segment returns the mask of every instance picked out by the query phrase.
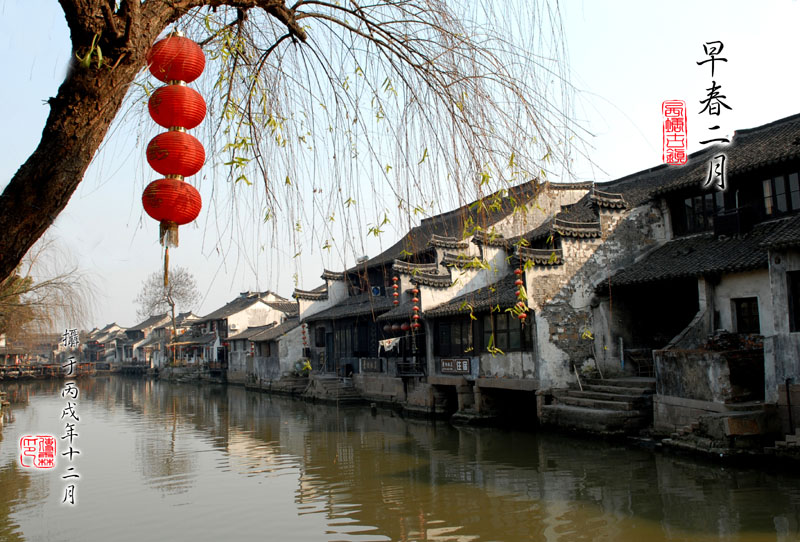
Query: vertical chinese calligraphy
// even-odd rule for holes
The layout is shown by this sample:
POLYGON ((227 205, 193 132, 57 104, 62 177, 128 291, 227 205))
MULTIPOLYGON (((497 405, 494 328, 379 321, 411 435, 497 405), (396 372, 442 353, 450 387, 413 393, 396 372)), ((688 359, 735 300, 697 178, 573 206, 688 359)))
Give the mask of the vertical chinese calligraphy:
MULTIPOLYGON (((70 505, 76 505, 76 481, 80 478, 80 474, 76 472, 73 462, 81 452, 77 449, 75 440, 78 435, 76 428, 80 419, 77 412, 78 400, 80 391, 75 381, 75 356, 69 356, 66 363, 62 364, 67 379, 61 392, 61 397, 67 400, 61 415, 62 420, 66 419, 65 426, 65 434, 61 436, 61 440, 67 440, 67 450, 61 453, 67 460, 69 465, 61 478, 70 482, 65 488, 63 502, 70 505)), ((67 329, 62 336, 62 344, 69 348, 76 348, 79 344, 77 329, 67 329)))
POLYGON ((667 100, 662 103, 662 117, 663 123, 662 127, 663 139, 662 149, 663 149, 662 159, 664 163, 672 165, 681 165, 686 164, 688 143, 687 138, 686 105, 683 100, 667 100))
MULTIPOLYGON (((710 41, 703 44, 703 48, 707 58, 696 62, 700 66, 710 63, 711 71, 711 85, 705 89, 707 93, 704 99, 699 101, 703 108, 698 113, 702 115, 707 114, 711 119, 711 124, 707 129, 711 137, 699 142, 703 145, 718 143, 730 144, 730 139, 724 136, 719 136, 720 124, 717 124, 722 113, 726 110, 733 110, 726 102, 727 96, 721 93, 722 87, 715 78, 715 66, 717 62, 728 62, 728 58, 719 57, 725 47, 722 41, 710 41)), ((709 164, 708 174, 703 188, 711 186, 724 191, 726 187, 726 155, 721 152, 714 155, 709 164)))

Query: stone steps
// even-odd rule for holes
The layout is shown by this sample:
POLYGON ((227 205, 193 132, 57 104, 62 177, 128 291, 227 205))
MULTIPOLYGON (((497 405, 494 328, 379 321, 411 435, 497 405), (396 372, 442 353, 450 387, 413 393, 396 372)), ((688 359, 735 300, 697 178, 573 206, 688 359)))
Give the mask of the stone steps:
MULTIPOLYGON (((583 391, 589 391, 634 396, 638 396, 644 394, 653 394, 654 390, 648 388, 619 386, 592 384, 583 384, 583 391)), ((569 389, 579 389, 577 384, 571 384, 569 389)))
POLYGON ((629 396, 627 400, 605 400, 594 398, 577 396, 569 394, 560 394, 556 396, 559 404, 582 407, 597 410, 620 410, 624 411, 639 410, 643 405, 643 400, 637 397, 631 400, 629 396))
POLYGON ((634 410, 628 411, 616 410, 594 409, 561 404, 547 405, 542 407, 542 417, 540 422, 546 425, 553 425, 563 429, 609 435, 622 435, 635 433, 648 425, 651 419, 651 414, 646 411, 634 410))
POLYGON ((634 434, 652 423, 652 396, 655 390, 655 382, 653 378, 635 377, 633 378, 598 379, 585 379, 581 390, 576 382, 566 389, 554 390, 552 394, 553 404, 542 405, 540 422, 546 425, 553 425, 566 429, 610 435, 634 434))
POLYGON ((616 378, 602 379, 596 378, 584 379, 581 381, 585 386, 588 385, 594 386, 595 385, 616 387, 649 389, 655 391, 655 379, 647 377, 630 377, 628 378, 616 378))
POLYGON ((570 388, 566 390, 554 390, 554 395, 558 397, 563 396, 577 397, 589 399, 593 399, 605 401, 612 401, 623 402, 632 400, 641 402, 646 401, 648 397, 640 393, 635 394, 600 391, 586 388, 582 391, 577 388, 570 388))

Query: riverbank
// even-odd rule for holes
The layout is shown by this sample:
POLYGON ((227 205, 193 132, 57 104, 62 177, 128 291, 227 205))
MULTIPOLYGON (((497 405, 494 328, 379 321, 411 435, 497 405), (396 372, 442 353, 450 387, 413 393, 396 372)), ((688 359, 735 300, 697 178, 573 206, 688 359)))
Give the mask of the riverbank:
MULTIPOLYGON (((457 409, 458 403, 442 401, 437 410, 436 391, 432 386, 429 393, 434 396, 432 409, 404 401, 386 391, 399 391, 395 388, 382 388, 383 394, 365 394, 363 383, 357 378, 338 378, 327 375, 312 374, 306 377, 293 376, 274 380, 254 380, 226 384, 268 394, 286 396, 307 402, 340 405, 352 405, 372 411, 377 408, 386 409, 404 417, 446 420, 455 425, 466 425, 511 428, 582 436, 591 439, 627 442, 634 445, 674 454, 687 454, 706 458, 715 462, 736 463, 758 466, 779 459, 796 465, 800 460, 800 430, 793 435, 728 435, 729 427, 724 424, 696 424, 677 432, 654 432, 652 424, 652 401, 643 403, 650 408, 649 423, 641 424, 642 404, 636 399, 638 429, 634 432, 605 430, 603 425, 592 426, 595 430, 581 430, 587 424, 542 424, 542 394, 538 394, 538 415, 530 416, 530 410, 517 403, 518 412, 501 411, 479 412, 474 409, 457 409)), ((225 384, 225 379, 199 368, 167 368, 161 370, 158 377, 167 381, 225 384)))

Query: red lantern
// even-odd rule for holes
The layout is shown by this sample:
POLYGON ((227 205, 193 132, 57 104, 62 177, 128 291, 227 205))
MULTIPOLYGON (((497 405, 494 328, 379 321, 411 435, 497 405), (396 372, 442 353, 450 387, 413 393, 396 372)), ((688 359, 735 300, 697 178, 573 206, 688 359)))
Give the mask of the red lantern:
POLYGON ((518 268, 514 270, 514 274, 519 276, 520 275, 522 274, 522 270, 518 268))
POLYGON ((519 321, 524 321, 526 319, 527 315, 524 311, 523 313, 520 313, 518 317, 521 320, 519 321))
POLYGON ((414 312, 418 312, 419 311, 419 307, 417 306, 413 306, 412 309, 414 312))
POLYGON ((170 246, 177 246, 178 242, 177 227, 193 221, 198 215, 202 205, 200 194, 193 186, 181 180, 175 179, 159 179, 151 183, 146 187, 142 196, 142 202, 145 210, 149 216, 160 222, 160 238, 163 244, 170 246))
POLYGON ((149 52, 147 56, 148 67, 152 75, 162 82, 177 81, 192 82, 200 76, 205 66, 205 58, 201 48, 193 41, 182 36, 172 35, 156 43, 149 52))
POLYGON ((396 298, 393 302, 394 305, 399 305, 399 302, 396 298))
POLYGON ((421 326, 422 325, 417 322, 415 322, 411 324, 412 329, 416 330, 420 328, 421 326))
POLYGON ((206 104, 203 98, 197 91, 183 85, 168 85, 159 88, 155 91, 148 102, 149 113, 155 122, 164 128, 181 127, 188 129, 196 128, 202 121, 206 114, 206 104))
POLYGON ((412 300, 413 303, 419 303, 419 298, 417 297, 413 297, 412 300))
POLYGON ((400 325, 398 324, 393 324, 392 327, 392 331, 396 331, 395 332, 400 330, 400 325))
POLYGON ((147 161, 154 170, 163 175, 178 175, 186 177, 196 174, 202 166, 205 159, 205 154, 203 146, 195 137, 181 131, 170 131, 158 135, 149 142, 146 152, 147 161))
POLYGON ((393 282, 396 282, 400 279, 396 276, 395 275, 392 279, 393 282))
POLYGON ((523 285, 523 281, 521 279, 517 279, 515 282, 516 287, 517 286, 521 286, 523 285))
POLYGON ((416 314, 416 313, 412 315, 412 317, 414 320, 418 320, 420 318, 419 314, 416 314))
POLYGON ((521 293, 520 289, 519 291, 518 289, 515 293, 516 298, 517 297, 520 297, 521 293))
POLYGON ((399 297, 400 294, 397 292, 393 292, 392 296, 396 298, 399 297))
POLYGON ((413 289, 412 290, 412 295, 413 293, 415 297, 419 292, 419 289, 415 288, 413 289))
POLYGON ((407 331, 410 329, 410 325, 407 323, 403 323, 401 326, 401 330, 403 331, 407 331))

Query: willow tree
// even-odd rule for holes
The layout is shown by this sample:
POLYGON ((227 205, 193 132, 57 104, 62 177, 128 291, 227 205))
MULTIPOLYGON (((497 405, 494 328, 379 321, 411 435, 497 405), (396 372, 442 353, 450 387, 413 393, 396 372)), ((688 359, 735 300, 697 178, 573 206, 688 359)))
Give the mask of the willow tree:
MULTIPOLYGON (((206 147, 223 167, 231 187, 263 188, 266 219, 311 194, 315 202, 301 202, 301 212, 333 219, 336 206, 343 209, 356 205, 361 193, 387 187, 398 205, 410 214, 423 210, 420 202, 434 201, 443 190, 468 191, 470 196, 494 190, 515 177, 537 175, 555 162, 568 166, 567 144, 573 135, 568 118, 558 7, 532 2, 417 0, 326 1, 240 0, 59 0, 69 27, 72 50, 70 66, 56 96, 49 99, 50 111, 38 147, 12 178, 0 198, 0 276, 10 276, 26 252, 65 207, 146 64, 146 54, 158 37, 176 28, 203 45, 209 59, 206 95, 211 115, 205 126, 214 139, 206 147)), ((370 231, 380 232, 379 215, 370 231)))
POLYGON ((95 286, 90 277, 76 265, 69 254, 59 246, 57 240, 45 235, 25 254, 22 261, 7 278, 0 280, 0 335, 6 335, 10 341, 19 341, 30 335, 56 332, 68 328, 79 328, 87 323, 95 303, 95 286))

